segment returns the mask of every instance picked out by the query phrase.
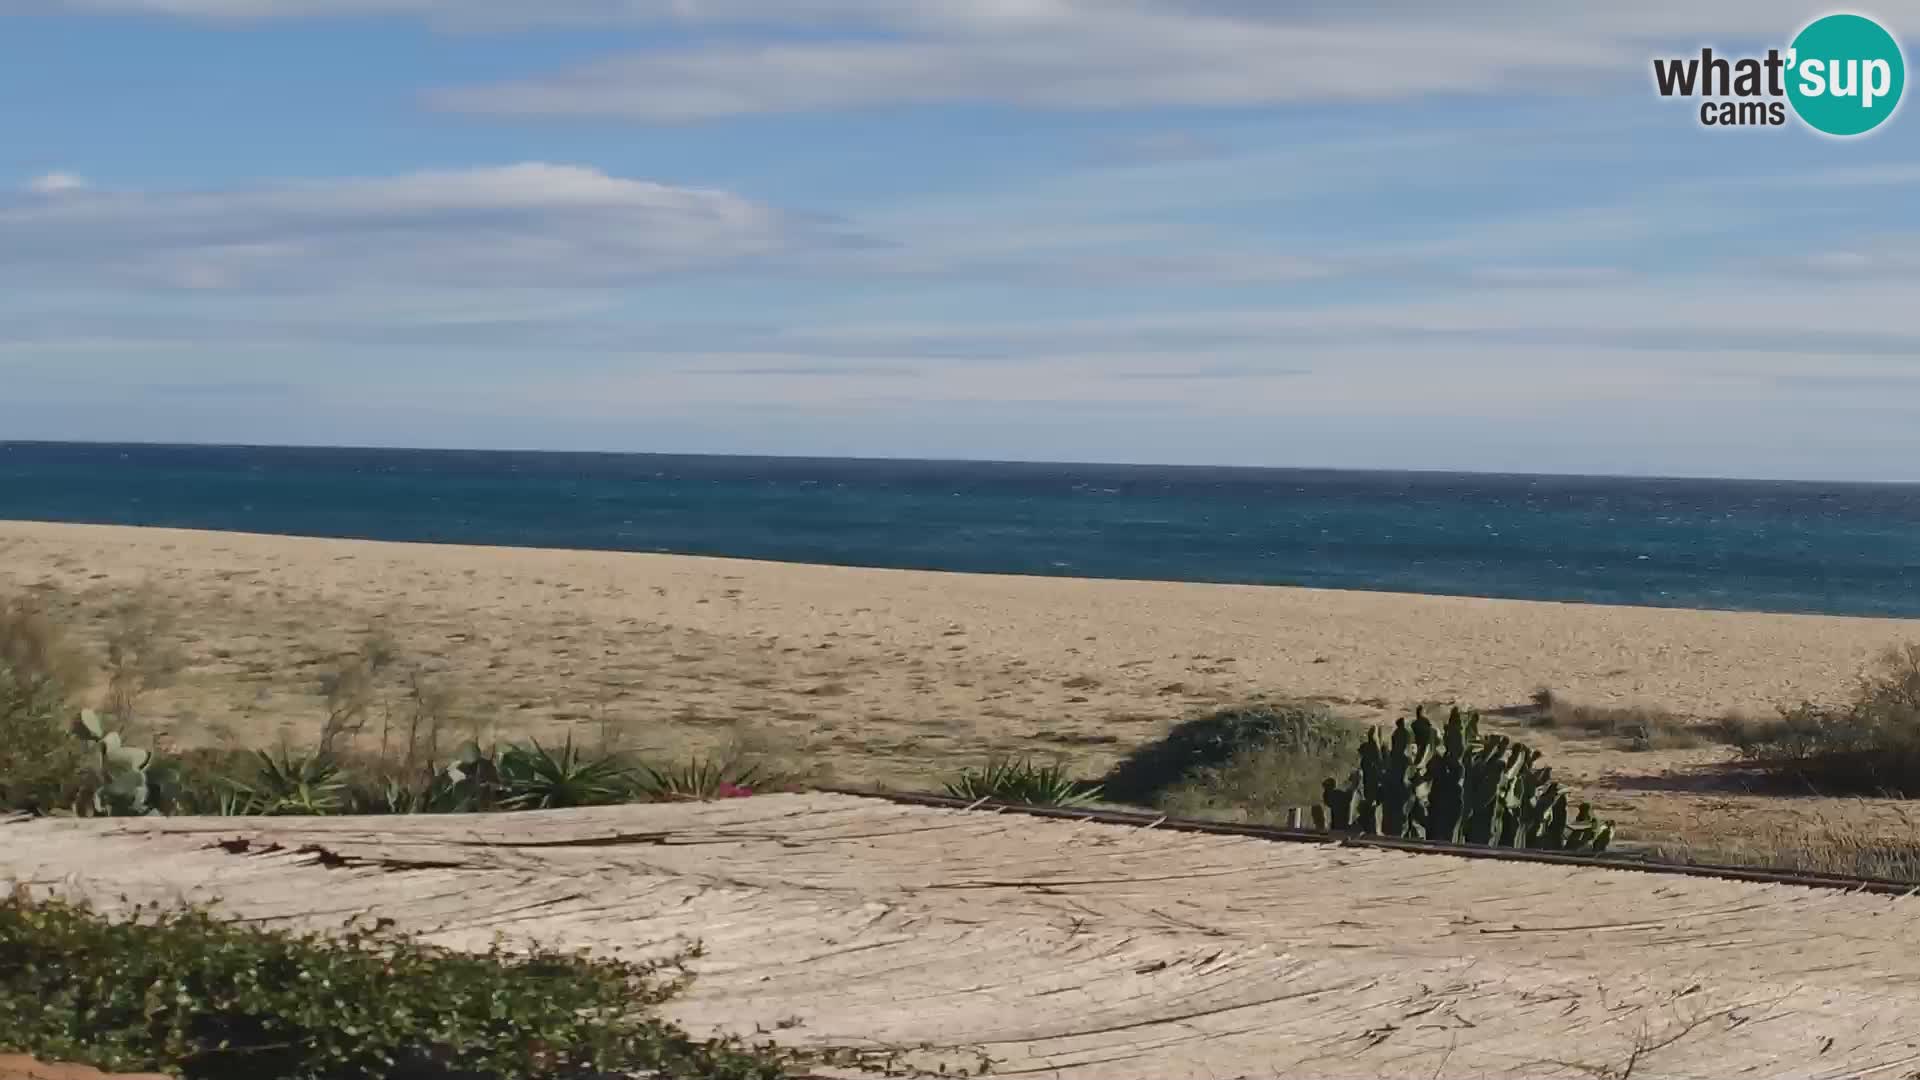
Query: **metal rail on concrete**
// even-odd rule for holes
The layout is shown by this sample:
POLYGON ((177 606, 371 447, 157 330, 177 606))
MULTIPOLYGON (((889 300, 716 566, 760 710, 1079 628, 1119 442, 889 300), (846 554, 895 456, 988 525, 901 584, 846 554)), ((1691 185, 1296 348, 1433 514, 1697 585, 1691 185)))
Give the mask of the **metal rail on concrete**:
MULTIPOLYGON (((1402 839, 1172 817, 1148 812, 1036 806, 922 793, 908 793, 859 788, 819 787, 820 792, 912 805, 959 810, 980 810, 1049 819, 1287 842, 1311 843, 1514 862, 1524 862, 1831 889, 1897 896, 1920 894, 1920 884, 1880 878, 1789 872, 1726 865, 1675 863, 1624 853, 1592 855, 1402 839)), ((0 826, 25 824, 34 818, 18 814, 0 816, 0 826)))
POLYGON ((1280 842, 1302 842, 1515 862, 1524 862, 1822 888, 1901 896, 1920 894, 1920 884, 1885 879, 1778 871, 1725 865, 1672 863, 1626 854, 1584 855, 1558 852, 1401 839, 1302 829, 1179 818, 1145 812, 1036 806, 985 800, 969 800, 943 795, 893 792, 869 789, 822 787, 823 792, 929 807, 1009 813, 1042 818, 1215 835, 1236 836, 1280 842))

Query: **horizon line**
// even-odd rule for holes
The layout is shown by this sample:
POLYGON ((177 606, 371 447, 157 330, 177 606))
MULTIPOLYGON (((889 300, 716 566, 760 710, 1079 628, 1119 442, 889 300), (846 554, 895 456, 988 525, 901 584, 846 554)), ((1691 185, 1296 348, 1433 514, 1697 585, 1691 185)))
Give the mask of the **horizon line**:
POLYGON ((992 458, 693 452, 645 450, 593 450, 528 447, 486 447, 224 442, 189 442, 134 440, 0 439, 0 450, 20 446, 101 447, 137 447, 159 449, 361 451, 401 453, 526 454, 593 457, 673 457, 808 462, 844 462, 951 465, 1029 466, 1214 471, 1349 473, 1361 474, 1634 481, 1663 481, 1861 487, 1920 487, 1920 480, 1793 479, 1772 477, 1684 474, 1502 471, 1405 467, 1385 468, 1305 465, 1185 464, 1132 461, 1080 461, 1028 458, 992 458))

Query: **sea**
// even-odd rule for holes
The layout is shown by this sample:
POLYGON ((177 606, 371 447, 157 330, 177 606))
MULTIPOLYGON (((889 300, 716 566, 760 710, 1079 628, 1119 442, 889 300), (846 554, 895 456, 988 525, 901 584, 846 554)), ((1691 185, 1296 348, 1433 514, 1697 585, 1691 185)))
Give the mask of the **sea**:
POLYGON ((1920 485, 1250 468, 529 452, 0 442, 0 518, 442 543, 661 552, 867 567, 1292 586, 1616 604, 1920 618, 1920 485))

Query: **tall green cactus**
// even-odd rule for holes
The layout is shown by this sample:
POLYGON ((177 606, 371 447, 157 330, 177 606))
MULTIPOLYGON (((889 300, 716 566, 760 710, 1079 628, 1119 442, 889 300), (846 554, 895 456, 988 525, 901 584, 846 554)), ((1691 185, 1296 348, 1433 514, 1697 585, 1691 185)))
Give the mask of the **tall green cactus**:
POLYGON ((1339 831, 1472 844, 1585 852, 1604 851, 1611 838, 1611 825, 1595 819, 1588 804, 1569 822, 1567 798, 1547 767, 1539 766, 1539 752, 1499 734, 1480 735, 1477 714, 1453 708, 1443 729, 1436 729, 1420 708, 1411 723, 1399 720, 1385 742, 1376 728, 1368 732, 1359 749, 1359 765, 1344 788, 1329 777, 1322 786, 1326 813, 1315 807, 1315 825, 1339 831))

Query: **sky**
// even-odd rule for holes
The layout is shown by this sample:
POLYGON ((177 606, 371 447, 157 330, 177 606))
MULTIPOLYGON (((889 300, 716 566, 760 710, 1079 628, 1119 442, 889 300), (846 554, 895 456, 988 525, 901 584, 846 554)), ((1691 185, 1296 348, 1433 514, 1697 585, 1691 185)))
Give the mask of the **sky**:
MULTIPOLYGON (((1843 141, 1804 128, 1704 129, 1694 103, 1657 96, 1653 57, 1764 53, 1831 8, 1775 0, 646 0, 0 0, 0 439, 519 448, 1920 481, 1920 117, 1910 103, 1873 134, 1843 141)), ((1916 53, 1920 0, 1880 0, 1872 14, 1916 53)))

